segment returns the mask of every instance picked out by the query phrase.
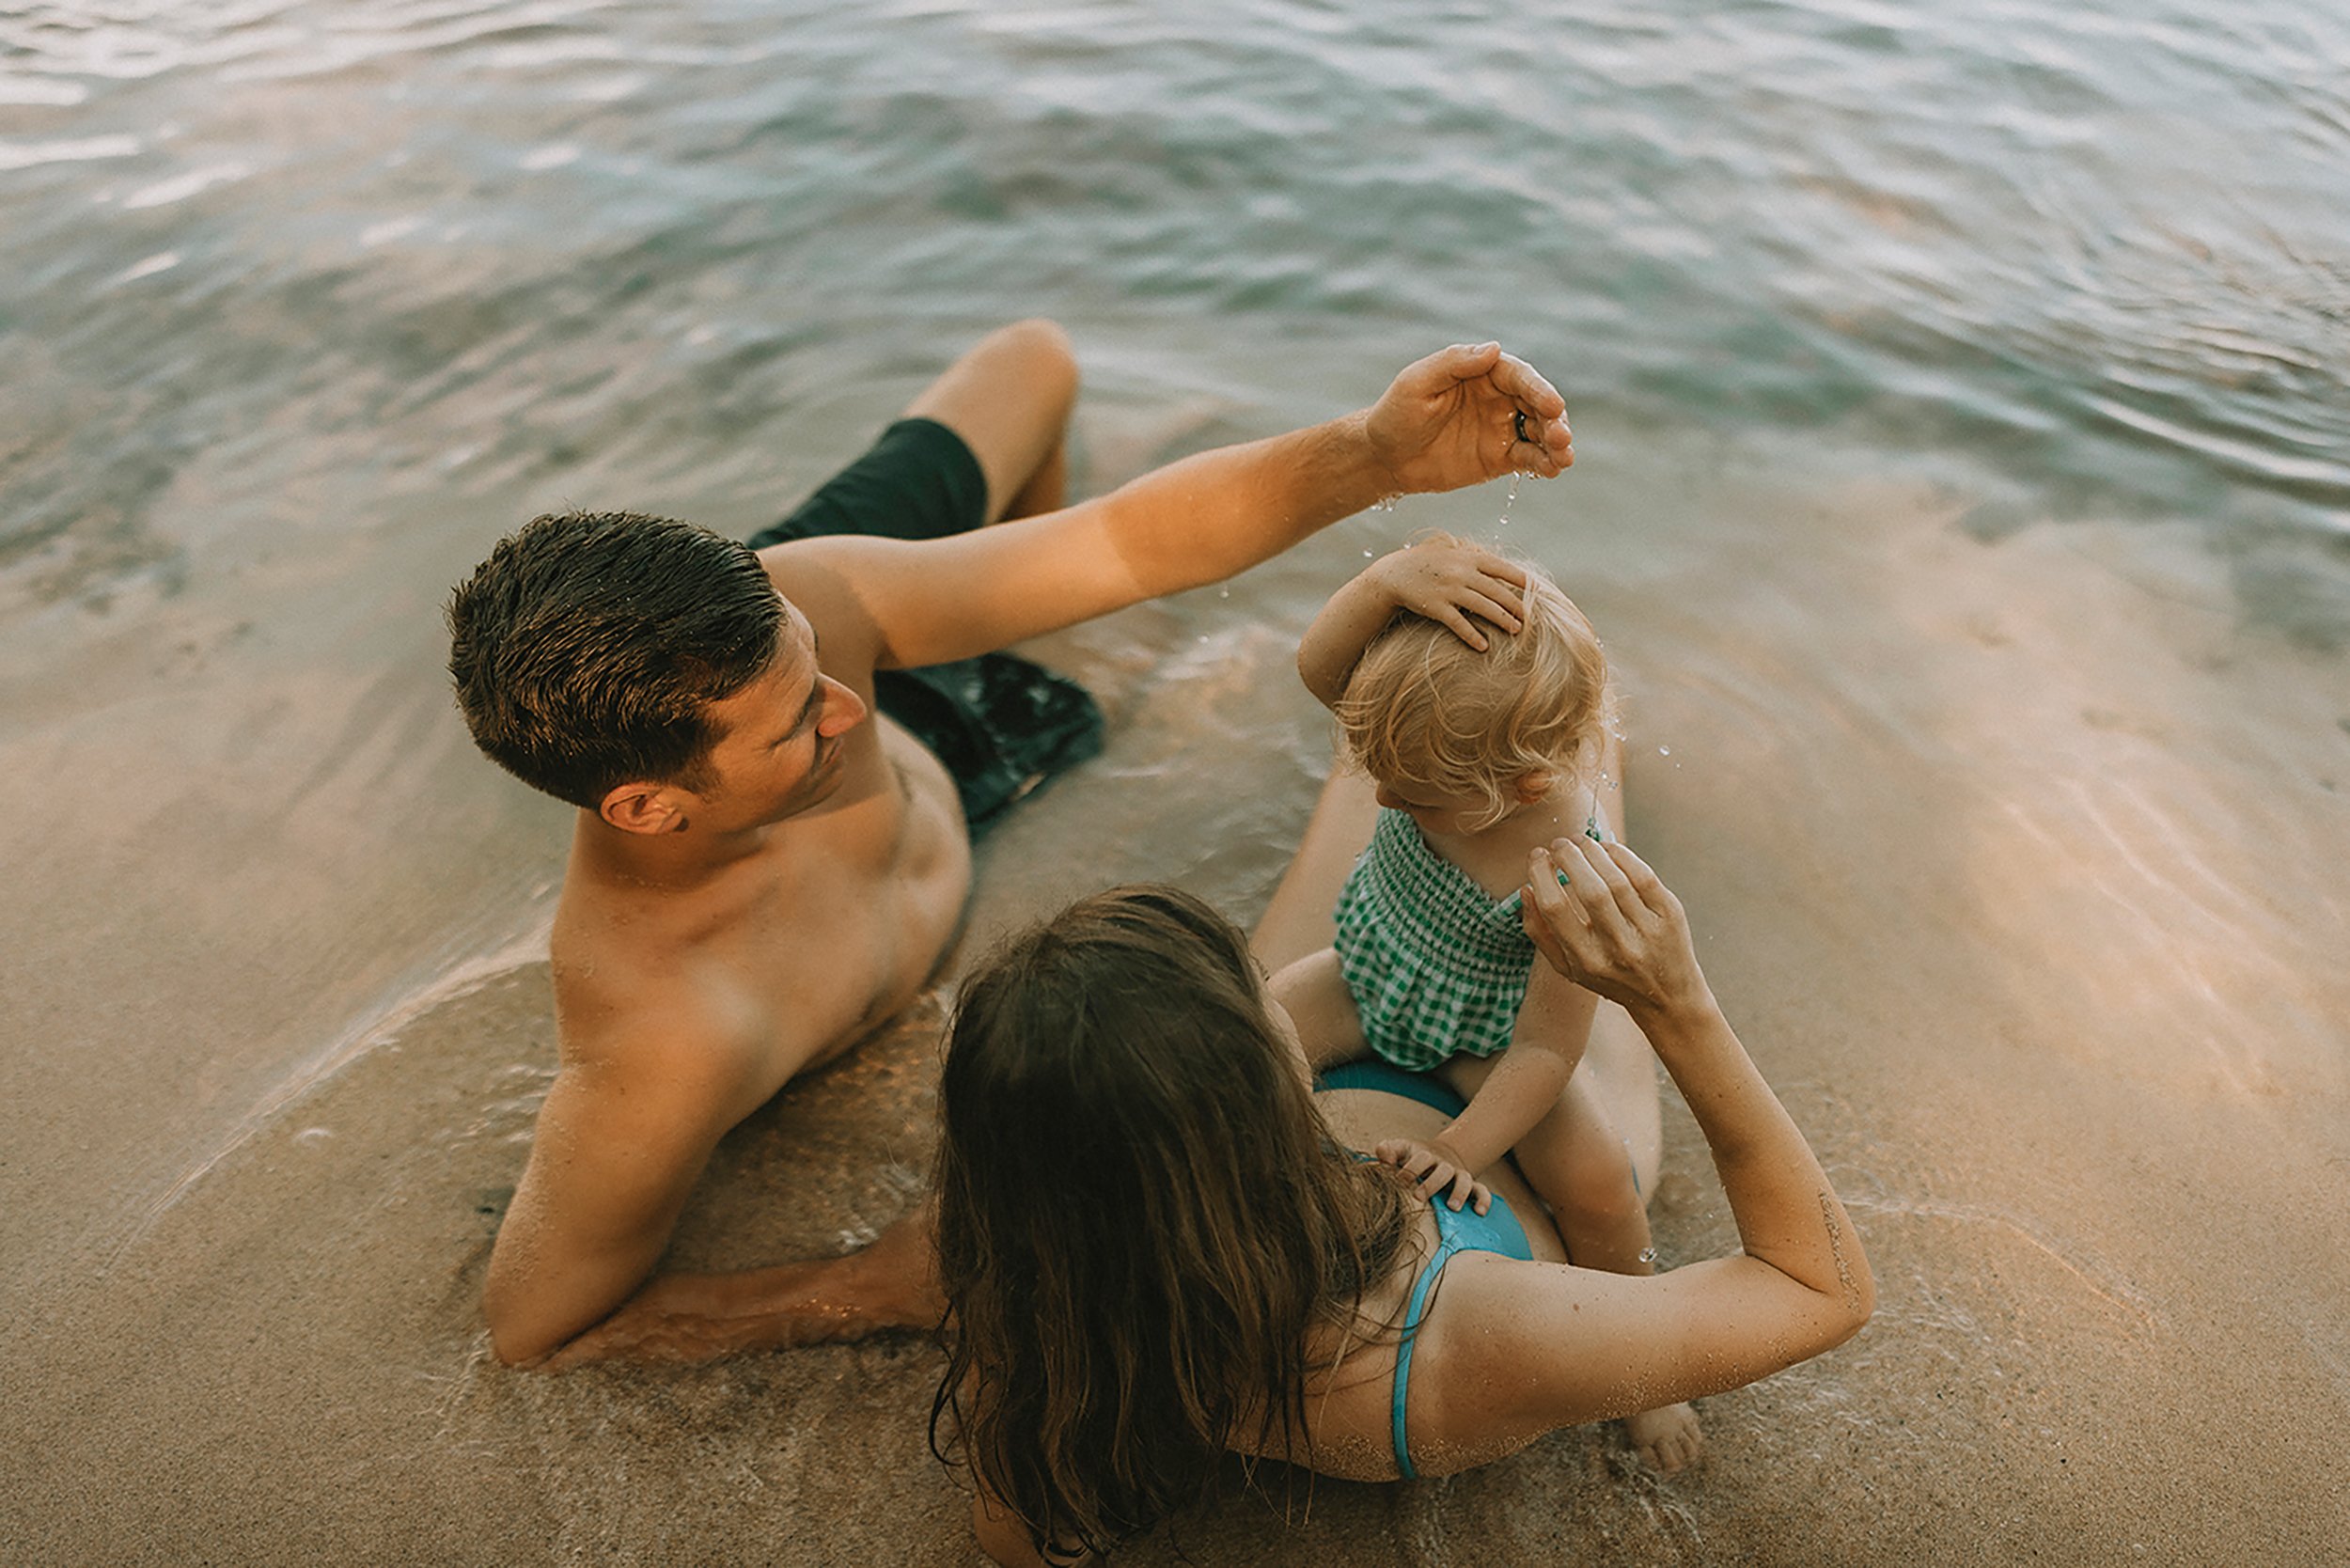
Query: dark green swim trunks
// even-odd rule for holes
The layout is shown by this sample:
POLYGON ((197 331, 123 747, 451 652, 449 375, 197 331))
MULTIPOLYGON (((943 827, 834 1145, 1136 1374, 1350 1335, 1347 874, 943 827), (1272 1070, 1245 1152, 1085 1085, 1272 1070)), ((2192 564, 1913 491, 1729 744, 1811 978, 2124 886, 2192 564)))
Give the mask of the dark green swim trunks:
MULTIPOLYGON (((1056 775, 1099 753, 1104 729, 1099 707, 1081 684, 1016 655, 995 651, 954 663, 875 673, 875 703, 937 755, 957 784, 969 833, 976 841, 1015 804, 1056 775)), ((928 418, 907 418, 890 425, 869 450, 783 519, 747 541, 756 549, 789 541, 841 534, 862 534, 917 541, 948 537, 985 524, 986 482, 977 459, 952 429, 928 418)))

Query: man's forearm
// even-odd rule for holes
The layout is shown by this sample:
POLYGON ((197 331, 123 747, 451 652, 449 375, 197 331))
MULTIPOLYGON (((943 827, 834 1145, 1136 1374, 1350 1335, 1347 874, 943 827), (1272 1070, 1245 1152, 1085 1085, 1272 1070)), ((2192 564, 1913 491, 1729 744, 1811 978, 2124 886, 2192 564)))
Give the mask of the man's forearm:
POLYGON ((605 1359, 695 1362, 744 1352, 857 1339, 887 1329, 934 1329, 944 1314, 944 1301, 937 1283, 929 1208, 923 1208, 890 1226, 866 1248, 846 1255, 728 1274, 672 1274, 657 1276, 610 1317, 565 1345, 544 1363, 552 1371, 605 1359))
POLYGON ((1358 413, 1304 430, 1196 455, 1144 475, 1101 499, 1104 528, 1145 598, 1222 580, 1277 554, 1325 525, 1367 509, 1399 488, 1364 436, 1365 414, 1358 413))

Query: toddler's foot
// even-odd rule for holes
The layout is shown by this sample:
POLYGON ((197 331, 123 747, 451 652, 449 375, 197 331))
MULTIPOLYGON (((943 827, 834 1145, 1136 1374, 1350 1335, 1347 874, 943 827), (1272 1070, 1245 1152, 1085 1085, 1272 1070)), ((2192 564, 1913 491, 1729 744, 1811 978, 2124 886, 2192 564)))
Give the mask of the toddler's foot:
POLYGON ((1678 1472, 1700 1456, 1702 1446, 1700 1423, 1690 1403, 1683 1403, 1628 1416, 1624 1423, 1633 1447, 1644 1461, 1665 1475, 1678 1472))

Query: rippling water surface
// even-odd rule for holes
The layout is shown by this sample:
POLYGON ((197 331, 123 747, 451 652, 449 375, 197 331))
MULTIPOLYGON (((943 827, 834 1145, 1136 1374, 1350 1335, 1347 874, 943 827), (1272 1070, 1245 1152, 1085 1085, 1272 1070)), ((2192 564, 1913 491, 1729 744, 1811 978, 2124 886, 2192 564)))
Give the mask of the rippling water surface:
POLYGON ((2350 164, 2350 21, 2312 6, 2131 7, 2126 17, 2037 3, 1448 6, 949 6, 344 4, 40 5, 0 21, 0 148, 11 435, 0 549, 19 596, 90 595, 289 528, 366 529, 395 493, 463 497, 584 463, 705 508, 773 480, 728 439, 849 379, 895 374, 992 319, 1046 309, 1084 331, 1096 375, 1139 390, 1177 378, 1246 404, 1313 411, 1359 394, 1326 369, 1439 337, 1504 334, 1627 432, 1662 424, 1924 452, 1964 445, 2026 494, 2061 494, 2067 505, 2350 534, 2350 252, 2341 175, 2350 164), (308 481, 336 497, 330 517, 253 493, 308 481), (208 477, 209 525, 176 516, 174 488, 208 477), (378 483, 373 507, 337 493, 354 464, 378 483))
MULTIPOLYGON (((0 842, 16 897, 1 917, 4 1281, 27 1312, 132 1279, 186 1322, 118 1317, 94 1344, 212 1343, 257 1299, 185 1260, 259 1257, 324 1195, 384 1189, 319 1255, 461 1261, 415 1331, 364 1322, 340 1366, 411 1356, 433 1381, 472 1332, 478 1234, 510 1182, 549 1050, 528 959, 559 874, 564 818, 473 758, 442 687, 438 600, 505 529, 549 506, 641 506, 748 532, 847 457, 956 350, 1000 320, 1047 313, 1071 326, 1089 383, 1074 437, 1080 486, 1360 405, 1404 362, 1446 341, 1501 337, 1567 393, 1582 463, 1557 486, 1430 503, 1349 525, 1241 583, 1054 643, 1118 710, 1112 752, 1029 811, 982 861, 980 930, 1111 875, 1181 875, 1246 914, 1301 822, 1325 734, 1285 674, 1296 630, 1359 556, 1430 522, 1507 534, 1565 572, 1629 672, 1636 735, 1634 824, 1710 922, 1710 962, 1789 1052, 1767 1062, 1854 1193, 1889 1281, 1876 1350, 1723 1408, 1730 1447, 1841 1419, 1938 1485, 1958 1454, 1995 1453, 2017 1485, 2086 1405, 2023 1342, 2125 1384, 2275 1396, 2248 1366, 2306 1368, 2322 1420, 2350 1439, 2350 1343, 2304 1236, 2253 1216, 2232 1234, 2172 1188, 2197 1182, 2248 1217, 2271 1192, 2340 1194, 2350 900, 2336 870, 2350 837, 2350 14, 2323 4, 2076 6, 2052 0, 1413 3, 601 4, 587 0, 86 0, 0 9, 0 754, 16 787, 0 842), (2178 1252, 2186 1236, 2266 1269, 2248 1304, 2214 1305, 2178 1252), (1975 1366, 1933 1420, 1883 1392, 1935 1386, 1936 1356, 1975 1366), (447 1234, 370 1229, 412 1201, 447 1234)), ((815 1231, 767 1238, 776 1256, 862 1233, 901 1207, 919 1164, 920 1051, 864 1070, 890 1124, 840 1133, 854 1095, 788 1125, 815 1231)), ((522 1415, 537 1434, 619 1417, 478 1377, 438 1393, 404 1453, 522 1415)), ((556 1457, 574 1558, 648 1536, 556 1457)), ((15 1439, 87 1464, 133 1417, 64 1415, 15 1439)), ((2298 1528, 2301 1503, 2215 1458, 2245 1517, 2298 1528)), ((185 1404, 182 1371, 107 1373, 133 1416, 185 1404)), ((1652 1500, 1651 1525, 1738 1530, 1716 1501, 1652 1500)), ((1696 1208, 1660 1230, 1686 1257, 1725 1239, 1696 1208)), ((2146 1455, 2101 1492, 2107 1519, 2169 1460, 2146 1455)), ((59 1348, 14 1386, 89 1388, 59 1348)), ((256 1263, 262 1298, 292 1293, 310 1262, 256 1263)), ((1918 1552, 2009 1554, 1994 1527, 1918 1552)), ((246 1338, 197 1362, 258 1373, 246 1338)), ((330 1378, 284 1397, 366 1406, 330 1378)), ((395 1472, 359 1441, 342 1482, 395 1472)))

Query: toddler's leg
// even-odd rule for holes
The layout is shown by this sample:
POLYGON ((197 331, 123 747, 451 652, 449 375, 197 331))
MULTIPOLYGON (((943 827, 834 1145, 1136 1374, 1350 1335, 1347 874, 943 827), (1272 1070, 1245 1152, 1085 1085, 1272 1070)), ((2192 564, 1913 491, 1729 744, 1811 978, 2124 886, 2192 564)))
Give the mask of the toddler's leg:
POLYGON ((1641 1259, 1651 1241, 1643 1197, 1637 1183, 1632 1158, 1602 1098, 1597 1074, 1587 1060, 1573 1073, 1558 1105, 1520 1141, 1513 1152, 1527 1179, 1550 1208, 1575 1265, 1634 1276, 1653 1273, 1653 1262, 1641 1259))
POLYGON ((1291 1013, 1310 1064, 1315 1070, 1364 1055, 1367 1048, 1357 1010, 1343 980, 1335 949, 1324 949, 1277 970, 1267 984, 1272 996, 1291 1013))
MULTIPOLYGON (((1528 1181, 1551 1206, 1574 1264, 1622 1274, 1653 1274, 1653 1259, 1641 1256, 1652 1245, 1644 1200, 1637 1184, 1633 1157, 1608 1111, 1600 1072, 1588 1058, 1573 1074, 1558 1106, 1520 1141, 1514 1153, 1528 1181)), ((1701 1441, 1698 1419, 1689 1403, 1682 1403, 1626 1417, 1626 1432, 1637 1452, 1662 1472, 1676 1472, 1700 1455, 1701 1441)))

